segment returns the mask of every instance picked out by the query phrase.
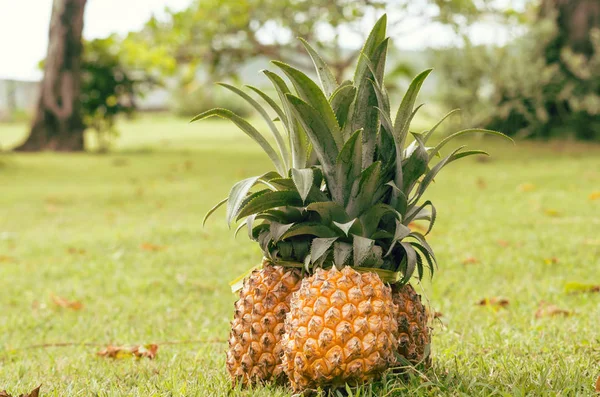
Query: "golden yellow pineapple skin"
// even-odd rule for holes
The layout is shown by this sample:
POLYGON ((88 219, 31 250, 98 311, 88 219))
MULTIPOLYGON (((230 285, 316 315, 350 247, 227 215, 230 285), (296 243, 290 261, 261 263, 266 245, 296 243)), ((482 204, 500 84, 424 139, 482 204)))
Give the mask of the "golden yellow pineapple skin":
POLYGON ((284 321, 289 309, 291 294, 300 287, 301 271, 266 264, 262 269, 254 270, 250 276, 245 280, 238 300, 235 304, 235 312, 231 327, 227 357, 226 366, 234 384, 239 382, 245 385, 260 383, 279 379, 283 373, 281 360, 282 352, 281 339, 284 332, 284 321))
POLYGON ((312 389, 318 387, 336 387, 346 384, 358 384, 377 377, 394 362, 398 336, 395 315, 396 309, 391 296, 391 290, 375 273, 359 273, 348 266, 339 271, 334 268, 327 271, 319 269, 311 276, 303 280, 300 288, 293 296, 290 309, 285 322, 286 333, 282 342, 284 349, 283 366, 292 386, 296 390, 312 389))
POLYGON ((426 307, 421 303, 421 298, 410 284, 400 286, 396 285, 392 287, 392 296, 396 309, 396 318, 399 333, 398 340, 398 353, 405 358, 412 364, 424 363, 426 367, 431 364, 431 360, 430 356, 424 358, 426 347, 431 341, 431 336, 426 307))

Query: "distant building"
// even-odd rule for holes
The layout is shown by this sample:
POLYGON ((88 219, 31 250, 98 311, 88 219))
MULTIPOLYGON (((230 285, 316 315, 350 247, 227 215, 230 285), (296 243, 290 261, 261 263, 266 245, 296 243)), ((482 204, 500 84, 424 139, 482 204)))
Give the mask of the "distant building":
POLYGON ((29 81, 0 79, 0 121, 10 119, 15 112, 32 112, 35 106, 38 96, 39 82, 35 81, 29 81))
MULTIPOLYGON (((0 79, 0 122, 11 120, 16 113, 22 113, 29 114, 34 112, 39 93, 39 81, 29 81, 6 79, 0 79)), ((169 108, 171 97, 170 92, 166 89, 162 88, 158 88, 149 92, 141 98, 137 98, 135 102, 138 109, 142 111, 156 111, 165 110, 169 108)))

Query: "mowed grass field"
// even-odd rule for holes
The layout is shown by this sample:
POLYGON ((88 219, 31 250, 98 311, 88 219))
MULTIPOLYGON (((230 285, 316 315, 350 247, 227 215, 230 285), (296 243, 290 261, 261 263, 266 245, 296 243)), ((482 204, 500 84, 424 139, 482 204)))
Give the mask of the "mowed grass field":
MULTIPOLYGON (((42 384, 42 396, 290 396, 290 389, 272 386, 250 390, 230 390, 224 358, 235 298, 227 283, 261 260, 261 252, 242 232, 236 240, 224 222, 221 210, 202 228, 203 215, 216 202, 226 196, 233 182, 269 170, 269 163, 249 139, 227 122, 213 121, 194 124, 166 117, 153 117, 120 124, 122 135, 114 152, 107 154, 1 154, 0 161, 0 388, 18 396, 42 384), (154 360, 129 358, 114 360, 95 355, 106 345, 135 345, 158 343, 158 355, 154 360), (77 310, 55 304, 57 297, 83 305, 77 310)), ((564 287, 571 282, 600 284, 600 199, 594 199, 600 189, 600 146, 570 143, 519 143, 515 146, 498 139, 470 140, 463 142, 489 150, 493 156, 489 161, 467 160, 453 164, 438 177, 428 196, 438 208, 438 219, 430 240, 441 264, 432 282, 426 280, 418 289, 440 317, 433 322, 433 367, 406 380, 392 375, 362 391, 378 396, 490 396, 592 395, 600 370, 600 293, 568 293, 564 287), (534 316, 542 301, 572 312, 571 316, 534 316), (477 305, 483 298, 503 298, 509 302, 503 307, 477 305)), ((26 129, 25 125, 0 125, 0 144, 11 145, 26 129)))

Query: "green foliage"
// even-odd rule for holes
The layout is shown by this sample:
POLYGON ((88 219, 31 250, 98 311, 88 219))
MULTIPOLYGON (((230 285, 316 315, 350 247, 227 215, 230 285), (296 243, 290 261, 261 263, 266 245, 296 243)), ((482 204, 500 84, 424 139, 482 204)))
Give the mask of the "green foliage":
POLYGON ((464 23, 465 18, 471 20, 485 9, 491 1, 455 0, 448 1, 432 0, 417 2, 410 0, 246 0, 233 2, 229 0, 193 0, 187 8, 180 11, 167 10, 165 19, 151 18, 141 31, 129 34, 124 44, 130 61, 138 60, 165 74, 175 75, 185 84, 195 80, 200 69, 206 81, 215 81, 238 75, 241 65, 254 58, 261 57, 280 59, 297 67, 307 68, 312 62, 329 65, 330 70, 324 69, 319 75, 326 85, 324 91, 329 97, 334 82, 346 79, 348 70, 360 54, 360 50, 344 48, 342 37, 350 32, 361 37, 364 33, 364 23, 385 9, 394 10, 394 18, 390 22, 390 27, 402 29, 406 20, 420 20, 424 24, 433 22, 432 12, 439 11, 439 17, 435 21, 454 25, 464 23), (302 37, 315 48, 309 47, 310 57, 305 52, 303 43, 296 41, 295 37, 302 37), (319 51, 319 57, 315 58, 315 49, 319 51))
POLYGON ((209 87, 205 86, 191 89, 186 87, 174 90, 172 95, 174 99, 170 109, 178 116, 187 118, 192 117, 199 113, 206 111, 213 108, 221 108, 226 107, 242 117, 248 117, 252 112, 251 108, 242 100, 234 94, 220 89, 215 89, 209 85, 209 87))
POLYGON ((135 103, 135 98, 140 96, 149 88, 155 85, 154 79, 142 72, 135 72, 125 65, 120 53, 120 44, 113 35, 107 38, 91 40, 85 43, 82 67, 81 108, 84 124, 97 134, 97 138, 99 150, 106 152, 116 134, 115 123, 118 115, 132 115, 136 108, 135 103))
POLYGON ((562 47, 557 61, 548 61, 545 54, 559 33, 553 19, 539 20, 526 34, 503 47, 472 46, 466 38, 464 48, 436 51, 434 62, 444 81, 439 92, 442 102, 449 106, 465 109, 463 124, 482 125, 503 131, 513 136, 542 138, 559 137, 574 137, 582 139, 600 140, 600 31, 592 29, 590 37, 595 52, 588 60, 584 55, 575 53, 567 47, 562 47))

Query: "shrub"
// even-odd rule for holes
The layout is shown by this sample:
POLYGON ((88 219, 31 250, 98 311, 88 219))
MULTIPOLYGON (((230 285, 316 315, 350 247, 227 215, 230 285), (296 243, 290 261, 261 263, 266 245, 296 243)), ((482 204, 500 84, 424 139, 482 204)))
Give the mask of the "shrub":
POLYGON ((252 113, 252 109, 238 96, 228 91, 224 88, 209 84, 205 86, 192 89, 181 88, 175 92, 173 96, 174 100, 172 107, 173 112, 180 117, 190 118, 204 111, 217 107, 225 108, 229 109, 242 117, 247 117, 252 113))
POLYGON ((97 135, 97 140, 100 151, 107 151, 117 134, 115 127, 116 118, 120 115, 130 116, 136 110, 135 99, 157 84, 150 76, 140 71, 134 71, 124 65, 121 59, 120 46, 113 36, 102 39, 96 39, 85 43, 85 49, 82 64, 82 79, 81 100, 84 124, 97 135))
POLYGON ((504 47, 471 46, 468 42, 463 49, 442 50, 435 53, 435 61, 443 82, 440 93, 442 102, 446 105, 467 109, 468 113, 462 117, 465 124, 476 124, 499 130, 511 135, 542 138, 559 137, 571 137, 600 140, 600 31, 592 31, 592 40, 596 52, 589 59, 566 48, 561 49, 559 62, 547 62, 546 51, 558 33, 554 20, 548 19, 540 22, 526 34, 504 47))

